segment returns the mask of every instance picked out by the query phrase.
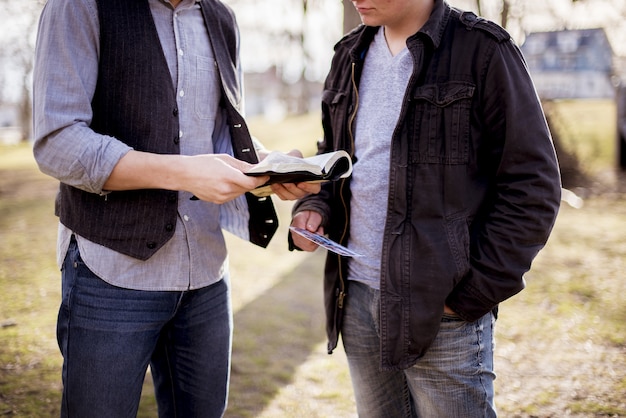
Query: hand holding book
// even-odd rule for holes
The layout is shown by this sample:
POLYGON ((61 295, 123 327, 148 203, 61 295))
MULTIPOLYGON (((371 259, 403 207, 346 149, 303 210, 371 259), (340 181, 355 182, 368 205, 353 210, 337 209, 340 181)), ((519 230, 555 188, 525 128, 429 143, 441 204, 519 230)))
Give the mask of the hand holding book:
POLYGON ((328 153, 315 155, 311 157, 301 158, 283 153, 279 152, 272 152, 263 160, 244 174, 251 176, 261 176, 270 175, 270 180, 262 186, 251 192, 258 196, 265 196, 271 194, 271 190, 270 185, 276 183, 291 183, 333 181, 347 177, 352 173, 352 162, 348 153, 344 151, 335 151, 328 153))

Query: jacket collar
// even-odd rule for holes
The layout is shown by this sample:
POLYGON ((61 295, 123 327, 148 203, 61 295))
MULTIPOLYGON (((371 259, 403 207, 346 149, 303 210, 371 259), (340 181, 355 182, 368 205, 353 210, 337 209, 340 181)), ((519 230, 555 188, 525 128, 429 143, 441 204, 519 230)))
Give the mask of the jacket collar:
MULTIPOLYGON (((428 20, 420 30, 406 40, 408 44, 420 37, 430 39, 434 48, 438 48, 441 43, 442 38, 451 13, 451 8, 445 0, 434 0, 434 8, 428 20)), ((351 51, 351 58, 355 61, 360 61, 364 59, 368 48, 380 26, 361 26, 343 39, 347 41, 356 36, 355 46, 351 51)))
POLYGON ((422 28, 415 34, 408 38, 408 42, 420 36, 427 36, 431 41, 435 49, 439 47, 452 10, 445 0, 434 0, 434 7, 429 18, 422 28))

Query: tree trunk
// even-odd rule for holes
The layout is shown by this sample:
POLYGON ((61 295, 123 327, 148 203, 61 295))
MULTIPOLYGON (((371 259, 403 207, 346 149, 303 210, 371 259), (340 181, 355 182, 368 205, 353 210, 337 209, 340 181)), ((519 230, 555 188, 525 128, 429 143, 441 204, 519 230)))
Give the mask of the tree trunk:
POLYGON ((27 54, 22 59, 22 67, 24 71, 21 81, 21 92, 19 106, 19 124, 21 132, 21 141, 29 141, 32 137, 32 111, 31 88, 30 90, 31 83, 30 74, 32 73, 34 62, 33 56, 27 54))
POLYGON ((19 122, 21 134, 21 141, 25 142, 28 141, 32 138, 32 107, 30 91, 24 83, 20 100, 19 107, 19 122))
POLYGON ((623 84, 618 87, 616 96, 617 122, 617 160, 618 168, 626 173, 626 85, 623 84))
POLYGON ((359 15, 351 1, 352 0, 342 0, 343 2, 344 15, 343 18, 343 30, 344 34, 349 32, 360 24, 361 20, 359 15))
POLYGON ((508 20, 510 11, 510 2, 507 0, 503 0, 502 5, 501 17, 501 21, 500 23, 503 28, 506 28, 508 24, 508 20))

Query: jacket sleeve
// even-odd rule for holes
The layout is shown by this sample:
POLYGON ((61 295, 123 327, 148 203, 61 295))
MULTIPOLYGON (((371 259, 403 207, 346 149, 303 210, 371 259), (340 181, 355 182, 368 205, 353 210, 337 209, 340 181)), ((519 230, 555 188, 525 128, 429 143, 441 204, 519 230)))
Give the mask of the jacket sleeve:
MULTIPOLYGON (((292 217, 298 213, 306 210, 314 211, 320 214, 322 218, 322 225, 327 232, 331 216, 331 206, 330 201, 333 195, 333 191, 336 186, 333 182, 322 183, 321 191, 317 194, 308 195, 298 200, 294 205, 292 211, 292 217)), ((325 129, 325 136, 317 143, 317 154, 329 152, 334 150, 332 146, 332 141, 328 136, 330 131, 325 129)), ((289 233, 288 243, 290 251, 300 249, 294 245, 290 234, 289 233)), ((324 111, 324 106, 322 106, 322 122, 325 127, 324 121, 326 121, 331 117, 328 113, 324 111)))
MULTIPOLYGON (((347 127, 347 107, 348 93, 341 88, 348 82, 344 79, 348 76, 342 70, 349 67, 349 58, 343 49, 336 47, 336 52, 333 58, 331 68, 325 82, 322 96, 321 111, 324 136, 317 144, 317 154, 322 154, 340 149, 341 140, 347 127)), ((337 215, 333 210, 333 202, 339 187, 338 182, 328 182, 323 184, 320 193, 313 195, 309 195, 297 201, 292 210, 292 216, 302 211, 312 210, 322 215, 322 225, 327 232, 331 222, 331 214, 336 220, 337 215)), ((289 250, 297 249, 289 236, 289 250)))
POLYGON ((471 226, 470 261, 470 271, 453 290, 446 300, 447 305, 468 321, 476 320, 494 308, 501 302, 522 290, 525 285, 523 276, 530 269, 532 261, 547 241, 559 210, 561 186, 559 169, 554 148, 541 105, 520 51, 512 41, 496 43, 493 55, 487 66, 480 104, 483 117, 483 135, 487 143, 488 158, 496 160, 495 176, 490 181, 490 192, 479 214, 471 226))

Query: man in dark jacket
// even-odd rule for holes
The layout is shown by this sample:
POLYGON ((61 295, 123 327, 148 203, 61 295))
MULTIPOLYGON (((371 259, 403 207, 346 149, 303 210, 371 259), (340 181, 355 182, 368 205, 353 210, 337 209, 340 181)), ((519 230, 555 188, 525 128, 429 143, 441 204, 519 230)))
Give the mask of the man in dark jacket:
MULTIPOLYGON (((230 366, 232 319, 227 253, 222 227, 261 246, 267 246, 278 224, 271 200, 246 193, 268 180, 246 176, 244 172, 267 152, 251 139, 243 117, 238 31, 232 11, 218 0, 48 0, 43 12, 38 33, 34 79, 34 153, 41 170, 61 181, 56 210, 60 220, 56 259, 62 271, 62 298, 56 334, 64 360, 62 417, 136 417, 146 369, 150 364, 160 417, 221 417, 226 407, 230 366)), ((320 186, 290 184, 272 187, 281 199, 300 197, 320 186)))
MULTIPOLYGON (((450 7, 442 0, 352 0, 364 23, 337 43, 322 99, 323 140, 318 144, 321 153, 344 148, 353 156, 354 168, 351 179, 324 185, 320 194, 297 201, 292 225, 324 234, 363 256, 350 258, 328 253, 325 271, 325 301, 330 353, 336 346, 340 332, 346 352, 360 417, 475 417, 496 416, 493 401, 493 327, 498 304, 524 289, 524 274, 548 238, 560 204, 560 177, 554 149, 541 107, 521 53, 505 30, 493 23, 450 7)), ((293 234, 294 246, 312 252, 317 245, 293 234)))

